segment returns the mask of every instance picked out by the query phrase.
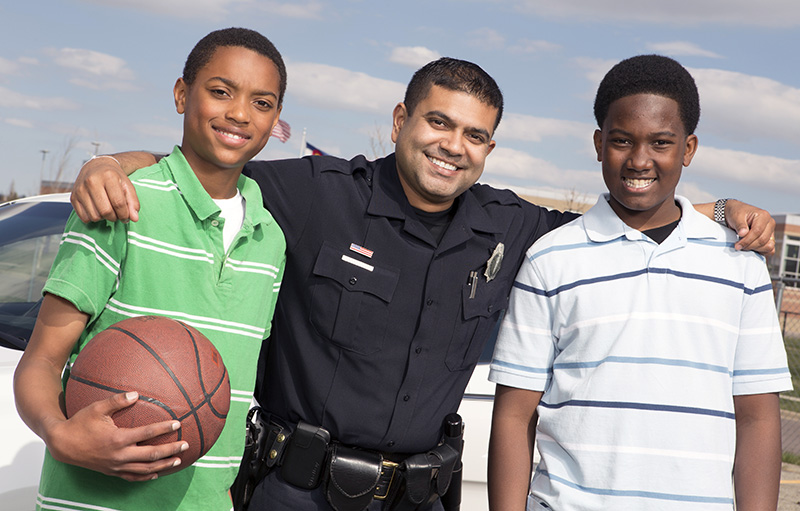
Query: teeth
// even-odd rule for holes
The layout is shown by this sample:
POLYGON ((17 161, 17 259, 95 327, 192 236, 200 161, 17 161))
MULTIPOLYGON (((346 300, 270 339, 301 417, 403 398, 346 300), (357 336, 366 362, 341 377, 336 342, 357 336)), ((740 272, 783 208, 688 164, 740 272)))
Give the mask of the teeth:
POLYGON ((222 134, 231 138, 240 139, 245 139, 245 137, 232 133, 219 129, 215 130, 222 134))
POLYGON ((429 156, 428 158, 431 162, 440 167, 446 170, 454 171, 458 169, 457 168, 456 166, 437 159, 429 156))
POLYGON ((623 182, 624 182, 626 186, 636 189, 642 188, 646 187, 655 181, 655 178, 645 179, 623 178, 623 182))

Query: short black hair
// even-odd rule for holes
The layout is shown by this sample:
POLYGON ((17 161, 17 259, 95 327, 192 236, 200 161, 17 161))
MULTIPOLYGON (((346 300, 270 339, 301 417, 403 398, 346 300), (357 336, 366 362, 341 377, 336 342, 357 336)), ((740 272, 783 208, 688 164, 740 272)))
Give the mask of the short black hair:
POLYGON ((280 79, 278 105, 281 106, 286 88, 287 76, 285 65, 280 53, 268 39, 256 31, 244 28, 236 28, 232 27, 211 32, 200 40, 191 51, 186 60, 183 71, 183 80, 188 86, 193 83, 200 69, 208 63, 216 50, 220 47, 242 47, 253 51, 270 59, 275 65, 279 73, 280 79))
POLYGON ((411 114, 415 108, 428 94, 432 85, 436 85, 454 91, 464 92, 474 96, 482 102, 490 106, 497 108, 498 112, 493 128, 496 129, 501 119, 503 111, 503 95, 495 80, 479 66, 470 62, 452 58, 444 57, 427 64, 415 72, 405 91, 404 103, 409 114, 411 114))
POLYGON ((611 103, 621 98, 637 94, 653 94, 673 99, 678 103, 680 116, 687 136, 694 133, 700 118, 699 94, 693 76, 680 64, 671 58, 659 55, 640 55, 620 61, 605 75, 598 88, 594 105, 594 113, 598 126, 602 129, 611 103))

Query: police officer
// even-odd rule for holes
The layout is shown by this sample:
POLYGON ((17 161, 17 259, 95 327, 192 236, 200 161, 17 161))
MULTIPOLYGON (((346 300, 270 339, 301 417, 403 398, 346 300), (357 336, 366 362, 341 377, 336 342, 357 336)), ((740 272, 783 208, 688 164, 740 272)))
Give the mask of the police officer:
MULTIPOLYGON (((550 211, 526 202, 510 192, 475 183, 483 171, 485 159, 495 147, 493 136, 503 114, 503 97, 495 81, 476 64, 444 57, 416 71, 403 99, 393 110, 392 138, 397 152, 371 163, 362 156, 347 160, 326 156, 247 164, 245 172, 260 184, 266 205, 286 233, 287 262, 271 337, 262 352, 263 377, 255 396, 273 421, 289 433, 301 428, 307 439, 322 440, 338 448, 335 459, 349 447, 384 459, 384 468, 429 451, 441 443, 443 417, 457 410, 465 388, 492 329, 506 307, 513 281, 526 249, 544 233, 577 217, 573 214, 550 211)), ((348 469, 361 465, 341 454, 343 473, 320 478, 313 467, 306 476, 335 483, 303 485, 294 468, 305 459, 281 452, 283 466, 276 465, 257 487, 249 509, 292 510, 328 510, 333 485, 348 488, 348 469)), ((114 160, 103 158, 88 163, 77 180, 72 202, 83 220, 136 218, 137 202, 114 160)), ((742 245, 769 253, 775 246, 769 239, 775 224, 766 212, 729 201, 728 209, 737 225, 746 225, 745 217, 756 219, 742 245)), ((381 509, 384 497, 408 491, 401 477, 380 480, 379 488, 368 492, 369 510, 381 509)), ((116 157, 128 171, 153 162, 152 154, 124 153, 116 157)), ((425 499, 418 509, 443 509, 435 497, 425 499)), ((703 205, 702 211, 710 216, 714 206, 703 205)))

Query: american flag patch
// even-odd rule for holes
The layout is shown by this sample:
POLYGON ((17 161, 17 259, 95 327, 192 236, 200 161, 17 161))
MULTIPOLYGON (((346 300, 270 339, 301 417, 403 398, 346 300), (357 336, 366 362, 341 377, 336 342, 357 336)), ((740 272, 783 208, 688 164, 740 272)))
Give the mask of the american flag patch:
POLYGON ((360 246, 352 242, 349 248, 350 250, 365 256, 365 257, 372 258, 372 257, 374 253, 373 251, 360 246))

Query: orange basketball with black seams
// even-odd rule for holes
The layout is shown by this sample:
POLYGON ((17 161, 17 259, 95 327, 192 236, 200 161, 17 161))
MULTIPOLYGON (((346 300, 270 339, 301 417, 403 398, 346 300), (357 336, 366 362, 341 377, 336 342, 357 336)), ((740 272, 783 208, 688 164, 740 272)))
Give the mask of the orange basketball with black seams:
POLYGON ((137 391, 140 399, 132 406, 116 412, 112 418, 117 426, 131 428, 168 420, 179 420, 182 426, 177 431, 160 436, 143 443, 160 444, 183 440, 188 442, 189 448, 179 455, 181 462, 179 466, 160 473, 168 474, 189 466, 206 453, 217 439, 223 429, 230 404, 230 385, 227 371, 219 353, 210 341, 193 327, 169 318, 157 316, 143 316, 119 321, 93 337, 79 354, 72 366, 65 393, 67 417, 91 403, 121 392, 137 391))

